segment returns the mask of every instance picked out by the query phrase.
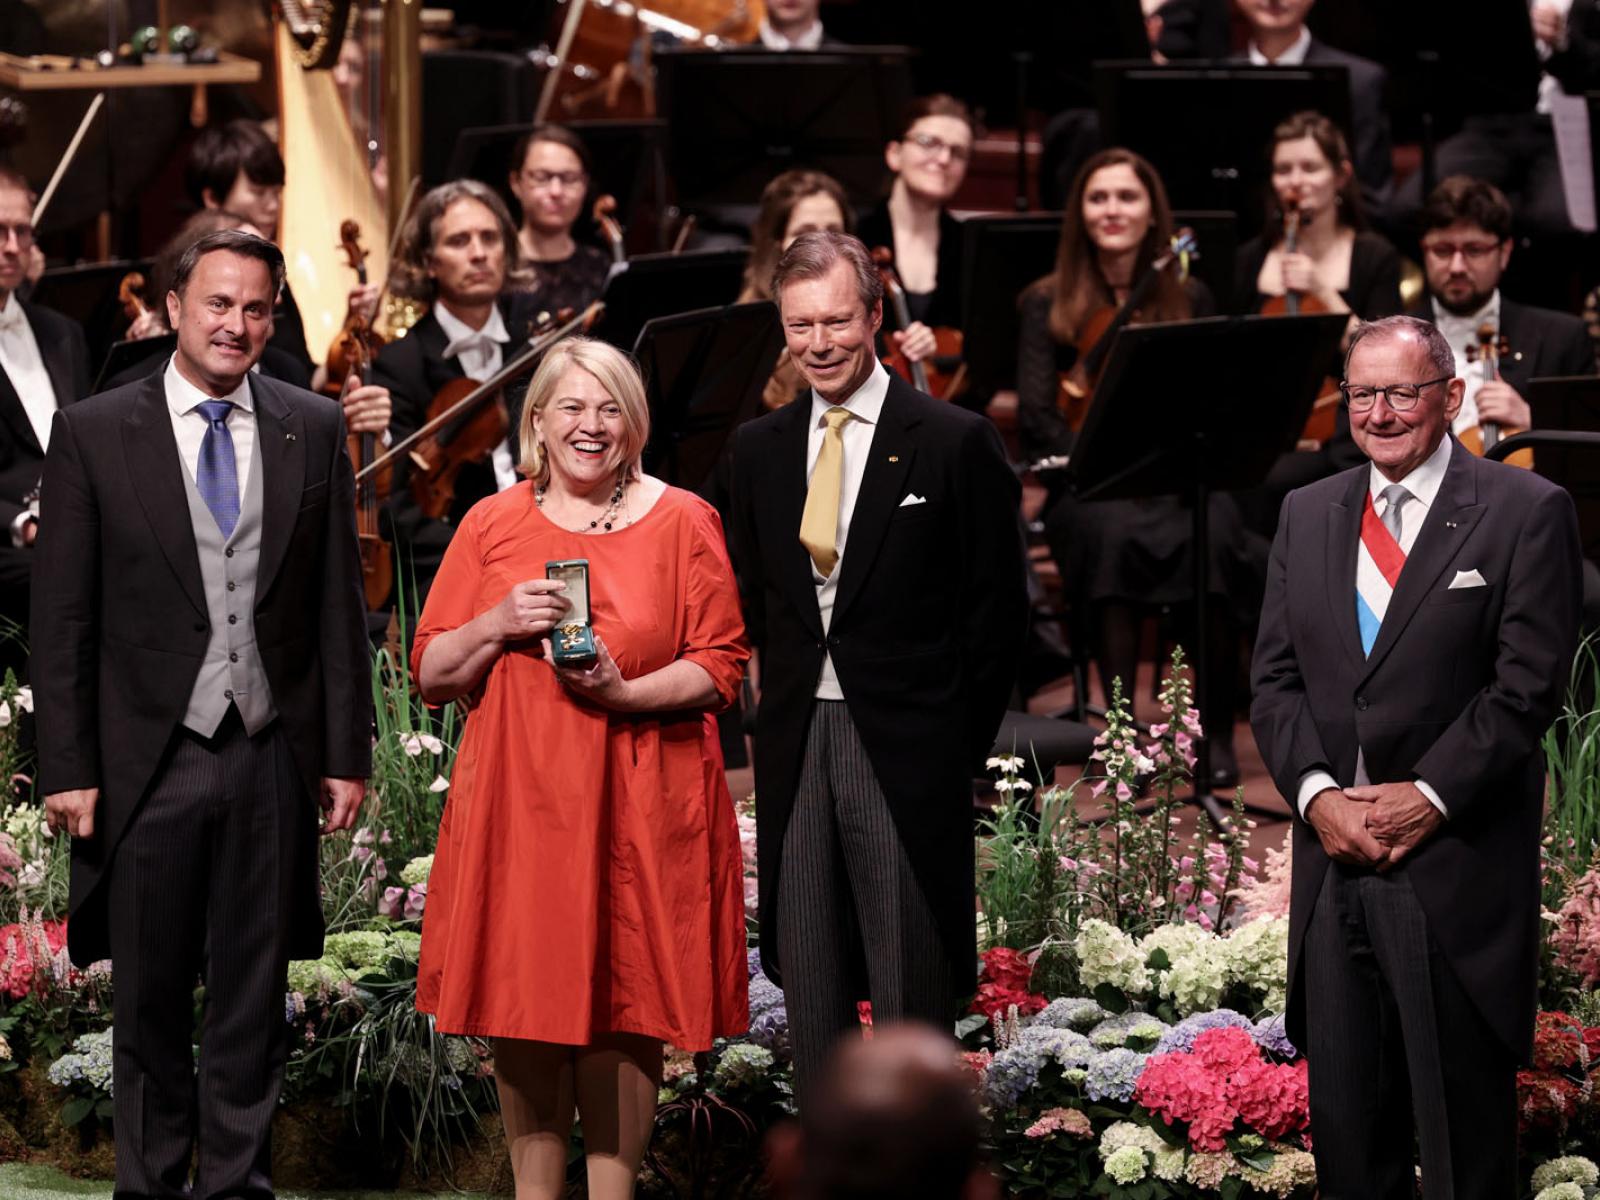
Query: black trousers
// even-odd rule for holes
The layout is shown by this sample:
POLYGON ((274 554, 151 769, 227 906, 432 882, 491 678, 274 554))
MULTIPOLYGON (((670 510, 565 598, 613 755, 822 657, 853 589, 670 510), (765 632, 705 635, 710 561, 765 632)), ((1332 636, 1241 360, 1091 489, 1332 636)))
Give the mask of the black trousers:
POLYGON ((108 871, 109 929, 115 984, 113 1061, 117 1200, 194 1196, 194 1200, 267 1200, 270 1196, 270 1129, 289 1045, 285 1001, 294 857, 316 815, 277 723, 251 738, 233 710, 211 740, 181 730, 117 850, 108 871), (205 985, 197 1069, 192 1051, 197 981, 205 985), (197 1140, 192 1193, 188 1181, 197 1140))
POLYGON ((1511 1200, 1520 1194, 1516 1174, 1515 1058, 1484 1021, 1439 950, 1403 868, 1384 876, 1331 863, 1309 924, 1303 949, 1311 1113, 1319 1191, 1322 1200, 1415 1200, 1417 1152, 1420 1148, 1422 1194, 1429 1200, 1511 1200))
POLYGON ((870 998, 875 1025, 912 1017, 948 1029, 954 1015, 953 975, 933 913, 898 834, 885 797, 844 701, 814 701, 796 800, 785 835, 778 884, 779 944, 798 1095, 803 1098, 839 1037, 859 1028, 856 1001, 870 998), (860 993, 863 961, 868 995, 860 993))

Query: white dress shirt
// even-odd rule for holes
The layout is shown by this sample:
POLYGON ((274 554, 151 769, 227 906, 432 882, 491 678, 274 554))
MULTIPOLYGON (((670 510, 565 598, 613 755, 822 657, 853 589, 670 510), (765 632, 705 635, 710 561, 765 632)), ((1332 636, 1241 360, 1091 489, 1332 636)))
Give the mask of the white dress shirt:
POLYGON ((1276 65, 1287 66, 1296 66, 1304 64, 1312 39, 1310 29, 1303 25, 1299 36, 1284 52, 1275 59, 1269 59, 1262 53, 1254 42, 1249 43, 1247 54, 1251 63, 1258 66, 1276 65))
POLYGON ((1485 381, 1485 364, 1475 348, 1479 346, 1478 329, 1487 322, 1499 331, 1501 319, 1501 296, 1496 288, 1488 301, 1476 312, 1463 316, 1458 316, 1444 309, 1435 298, 1431 298, 1434 322, 1449 345, 1455 357, 1456 377, 1465 381, 1464 401, 1452 424, 1452 431, 1457 434, 1479 424, 1476 396, 1485 381), (1476 361, 1469 362, 1467 352, 1471 347, 1476 361))
MULTIPOLYGON (((1547 72, 1541 72, 1536 111, 1547 114, 1551 112, 1556 98, 1567 95, 1559 82, 1547 72)), ((1536 37, 1535 42, 1536 53, 1542 65, 1558 50, 1565 49, 1566 39, 1564 35, 1559 44, 1553 45, 1536 37)), ((1529 0, 1529 10, 1540 6, 1557 8, 1565 18, 1570 14, 1571 0, 1529 0)))
POLYGON ((196 407, 203 402, 214 399, 229 401, 235 409, 226 422, 233 446, 239 497, 244 496, 254 448, 256 424, 247 374, 232 392, 224 396, 212 396, 194 386, 176 370, 175 359, 169 361, 163 377, 166 399, 180 458, 192 479, 198 481, 199 456, 210 421, 196 407))
MULTIPOLYGON (((511 340, 498 307, 491 307, 489 318, 481 329, 474 329, 452 313, 441 301, 432 308, 436 318, 449 340, 444 353, 445 358, 457 358, 465 375, 476 382, 483 382, 499 371, 503 364, 503 345, 511 340)), ((496 480, 496 488, 502 491, 519 482, 509 436, 491 453, 491 463, 496 480)))
POLYGON ((824 35, 823 25, 819 19, 814 20, 808 28, 793 38, 789 38, 773 29, 764 16, 760 22, 758 35, 761 44, 765 49, 777 51, 806 50, 813 51, 819 49, 824 35))
MULTIPOLYGON (((1401 512, 1400 548, 1408 557, 1444 479, 1453 448, 1453 440, 1446 435, 1430 456, 1398 482, 1410 492, 1412 498, 1405 502, 1401 512)), ((1302 776, 1297 794, 1297 807, 1303 817, 1312 798, 1326 788, 1338 789, 1339 785, 1329 773, 1313 769, 1302 776)), ((1381 492, 1392 483, 1374 466, 1369 466, 1369 492, 1377 515, 1381 519, 1386 515, 1387 501, 1381 499, 1381 492)), ((1415 785, 1447 819, 1449 813, 1437 791, 1419 778, 1415 785)), ((1353 610, 1354 596, 1347 599, 1353 610)), ((1358 767, 1358 772, 1364 774, 1364 767, 1358 767)))
MULTIPOLYGON (((812 561, 812 574, 824 634, 829 630, 838 581, 848 546, 848 532, 876 427, 881 415, 889 384, 889 376, 881 363, 875 360, 872 372, 856 391, 841 404, 854 416, 840 428, 842 447, 841 479, 837 544, 838 557, 830 574, 823 578, 812 561)), ((806 474, 808 486, 820 452, 826 427, 825 414, 833 405, 822 399, 812 390, 811 395, 811 428, 808 436, 806 474)), ((833 700, 844 699, 830 656, 825 656, 815 698, 833 700)))
POLYGON ((41 448, 47 450, 51 426, 60 399, 55 395, 52 382, 43 362, 34 332, 20 304, 12 297, 6 297, 0 310, 0 364, 22 403, 27 417, 41 448))

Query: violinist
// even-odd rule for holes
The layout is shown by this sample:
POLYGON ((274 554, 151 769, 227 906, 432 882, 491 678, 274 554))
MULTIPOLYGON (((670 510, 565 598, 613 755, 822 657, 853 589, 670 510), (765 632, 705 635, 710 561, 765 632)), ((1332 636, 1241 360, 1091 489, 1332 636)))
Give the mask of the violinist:
POLYGON ((565 307, 578 312, 602 295, 612 260, 597 247, 576 241, 571 232, 582 211, 592 174, 592 161, 587 147, 577 135, 558 124, 539 125, 520 139, 513 151, 509 185, 523 216, 517 239, 522 259, 531 272, 532 285, 542 309, 553 313, 565 307))
POLYGON ((91 381, 85 336, 77 321, 22 299, 15 293, 24 280, 33 244, 34 198, 25 177, 9 168, 0 167, 0 419, 0 520, 7 530, 0 540, 0 619, 17 624, 17 636, 0 637, 0 674, 9 667, 26 679, 32 547, 39 527, 34 503, 56 410, 87 396, 91 381))
MULTIPOLYGON (((844 188, 828 174, 810 169, 792 169, 774 177, 763 190, 757 216, 751 228, 750 254, 738 303, 772 299, 770 280, 780 256, 801 234, 815 231, 854 232, 854 218, 844 188)), ((783 352, 763 393, 763 406, 770 410, 786 406, 805 386, 787 353, 783 352)))
POLYGON ((1530 428, 1533 416, 1524 394, 1529 380, 1535 377, 1589 375, 1596 371, 1595 349, 1580 319, 1566 313, 1518 303, 1502 296, 1499 283, 1512 255, 1512 207, 1499 189, 1487 182, 1458 174, 1440 182, 1423 208, 1421 246, 1429 299, 1415 314, 1435 323, 1455 354, 1457 377, 1465 380, 1465 398, 1451 428, 1458 435, 1487 421, 1507 430, 1530 428), (1485 362, 1479 351, 1480 332, 1487 327, 1504 346, 1497 356, 1497 378, 1486 379, 1485 362))
MULTIPOLYGON (((519 289, 529 276, 521 264, 515 224, 495 191, 475 180, 460 179, 436 187, 421 198, 404 231, 391 271, 390 290, 396 295, 431 305, 405 338, 384 345, 373 363, 373 382, 387 386, 395 402, 390 434, 397 441, 425 424, 433 396, 454 379, 488 380, 527 337, 536 312, 543 307, 536 293, 519 289)), ((494 449, 489 462, 463 464, 456 479, 452 509, 440 520, 425 515, 410 492, 403 469, 395 474, 390 510, 399 577, 405 581, 408 567, 415 573, 416 592, 407 592, 420 606, 458 520, 478 500, 517 483, 515 454, 509 438, 494 449)), ((516 428, 522 389, 512 388, 507 398, 511 429, 516 428)))
POLYGON ((944 93, 918 98, 908 107, 899 137, 886 145, 884 158, 894 178, 888 198, 861 221, 859 235, 868 248, 887 247, 893 252, 893 266, 905 291, 911 322, 907 329, 890 331, 887 339, 911 362, 921 361, 936 353, 934 326, 958 328, 961 322, 962 246, 960 226, 945 208, 963 184, 972 154, 975 132, 970 110, 962 101, 944 93))
MULTIPOLYGON (((284 162, 275 143, 257 121, 240 118, 202 131, 190 151, 185 180, 191 202, 206 209, 224 209, 244 217, 265 239, 276 242, 286 173, 284 162)), ((313 387, 320 389, 325 380, 307 346, 303 321, 287 282, 282 286, 273 315, 273 333, 270 344, 296 357, 313 375, 313 387)), ((347 300, 349 311, 370 319, 379 290, 376 284, 354 285, 347 300)))
MULTIPOLYGON (((1060 408, 1061 375, 1092 348, 1076 344, 1100 312, 1122 305, 1169 244, 1174 231, 1164 184, 1148 161, 1127 149, 1111 148, 1092 155, 1076 176, 1065 208, 1055 270, 1025 290, 1021 298, 1018 370, 1018 423, 1023 452, 1030 460, 1070 451, 1076 434, 1060 408)), ((1150 605, 1189 606, 1192 600, 1191 517, 1176 498, 1086 501, 1064 494, 1051 499, 1045 514, 1046 534, 1070 603, 1083 616, 1106 694, 1115 676, 1129 695, 1137 675, 1143 610, 1150 605)), ((1235 671, 1226 650, 1238 644, 1237 621, 1227 597, 1244 593, 1240 518, 1231 496, 1215 494, 1210 504, 1210 588, 1221 600, 1211 604, 1211 644, 1220 648, 1200 703, 1213 732, 1210 787, 1231 787, 1239 772, 1231 745, 1235 671)), ((1215 302, 1203 284, 1169 269, 1159 272, 1130 324, 1180 320, 1212 314, 1215 302)))

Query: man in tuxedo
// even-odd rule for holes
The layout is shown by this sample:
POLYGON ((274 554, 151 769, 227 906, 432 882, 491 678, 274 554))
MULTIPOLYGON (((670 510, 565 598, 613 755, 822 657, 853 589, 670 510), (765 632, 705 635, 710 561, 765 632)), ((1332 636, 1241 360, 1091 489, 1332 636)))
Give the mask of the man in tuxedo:
MULTIPOLYGON (((445 385, 461 379, 488 380, 522 349, 535 324, 540 306, 538 293, 507 290, 528 278, 520 266, 516 229, 502 200, 479 181, 463 179, 441 185, 422 197, 402 239, 398 276, 404 293, 429 303, 429 309, 404 338, 386 344, 374 360, 373 383, 387 387, 394 407, 390 430, 393 441, 402 440, 426 423, 433 398, 445 385)), ((526 378, 505 389, 509 434, 485 462, 465 463, 457 474, 450 509, 439 519, 425 514, 410 490, 407 460, 398 463, 389 510, 398 571, 414 573, 415 585, 402 573, 407 607, 419 610, 457 524, 475 502, 517 483, 515 436, 526 378)))
POLYGON ((0 637, 0 676, 9 667, 26 679, 29 630, 29 581, 38 522, 34 503, 55 410, 84 397, 90 386, 88 355, 83 331, 75 321, 41 306, 28 303, 15 294, 24 278, 33 239, 33 198, 25 178, 8 168, 0 168, 0 524, 0 617, 19 626, 17 637, 0 637))
POLYGON ((1448 434, 1464 390, 1443 337, 1426 321, 1399 315, 1361 326, 1349 347, 1344 388, 1354 440, 1371 462, 1297 490, 1286 499, 1273 548, 1253 670, 1252 725, 1265 762, 1295 814, 1290 939, 1290 1037, 1308 1053, 1318 1185, 1325 1200, 1409 1200, 1415 1193, 1413 1147, 1420 1141, 1422 1178, 1429 1196, 1502 1198, 1517 1194, 1515 1070, 1531 1054, 1540 927, 1539 856, 1543 790, 1540 740, 1556 711, 1576 644, 1579 590, 1576 512, 1566 492, 1531 472, 1473 457, 1448 434))
POLYGON ((773 281, 790 356, 812 392, 739 430, 734 458, 733 517, 735 554, 753 643, 760 652, 761 692, 755 737, 761 959, 785 990, 800 1089, 814 1079, 835 1037, 857 1026, 856 1002, 871 999, 875 1021, 912 1017, 948 1026, 955 998, 974 987, 972 777, 981 770, 1015 679, 1027 612, 1016 482, 993 426, 977 414, 933 401, 885 371, 873 352, 882 314, 881 282, 860 240, 825 230, 800 236, 781 257, 773 281))
POLYGON ((270 1127, 288 1048, 283 1008, 288 960, 322 953, 316 810, 325 810, 324 832, 353 826, 370 768, 371 688, 351 472, 337 403, 250 372, 265 343, 284 258, 264 239, 232 229, 203 237, 181 259, 165 303, 179 344, 165 371, 58 411, 45 463, 34 587, 38 782, 51 828, 73 835, 68 949, 79 966, 110 956, 116 978, 113 1073, 118 1197, 270 1196, 270 1127), (197 1075, 192 1053, 195 982, 206 988, 197 1075), (190 1192, 190 1162, 198 1134, 198 1171, 190 1192))
POLYGON ((1528 429, 1534 424, 1526 395, 1528 382, 1536 377, 1590 375, 1596 372, 1595 348, 1580 318, 1566 313, 1518 303, 1502 296, 1499 285, 1512 253, 1512 208, 1504 195, 1491 183, 1459 174, 1443 180, 1431 194, 1423 211, 1421 243, 1429 299, 1413 315, 1435 322, 1454 353, 1457 377, 1464 383, 1463 401, 1451 425, 1455 433, 1492 421, 1505 429, 1528 429), (1506 353, 1498 356, 1498 379, 1486 379, 1484 358, 1478 353, 1480 334, 1485 328, 1504 340, 1506 353))

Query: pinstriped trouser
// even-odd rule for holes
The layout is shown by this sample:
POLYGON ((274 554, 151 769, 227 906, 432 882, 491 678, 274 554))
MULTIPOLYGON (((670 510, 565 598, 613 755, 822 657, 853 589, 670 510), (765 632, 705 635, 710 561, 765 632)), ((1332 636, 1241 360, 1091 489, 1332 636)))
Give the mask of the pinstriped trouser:
POLYGON ((950 967, 932 913, 899 837, 885 798, 844 701, 814 701, 794 808, 785 834, 778 886, 779 951, 798 1091, 814 1080, 836 1038, 857 1027, 856 1001, 871 999, 874 1023, 916 1017, 942 1028, 950 1026, 953 1005, 950 967), (863 954, 869 996, 858 996, 851 979, 859 977, 863 954))
POLYGON ((1306 933, 1303 951, 1312 1128, 1321 1200, 1411 1200, 1415 1193, 1415 1150, 1419 1147, 1425 1200, 1511 1200, 1519 1194, 1515 1174, 1515 1065, 1511 1055, 1476 1010, 1429 933, 1427 919, 1402 868, 1383 875, 1343 867, 1330 863, 1306 933))
POLYGON ((277 723, 251 738, 232 710, 213 739, 180 732, 115 854, 108 873, 109 929, 115 983, 113 1072, 117 1199, 187 1196, 191 1155, 198 1134, 193 1200, 271 1197, 269 1129, 288 1049, 285 997, 294 855, 314 810, 296 770, 286 738, 277 723), (198 1078, 192 1056, 194 989, 201 979, 206 989, 198 1078))

